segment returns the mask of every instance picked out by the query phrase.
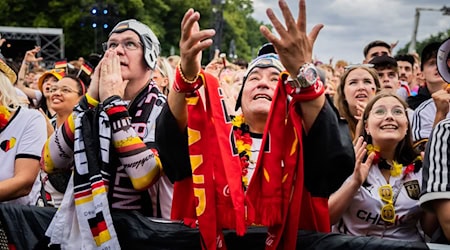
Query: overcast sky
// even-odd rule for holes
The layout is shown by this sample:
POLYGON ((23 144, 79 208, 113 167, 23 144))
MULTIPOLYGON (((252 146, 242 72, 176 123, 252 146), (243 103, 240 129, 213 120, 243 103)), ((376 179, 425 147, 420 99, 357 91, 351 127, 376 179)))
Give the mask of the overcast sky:
MULTIPOLYGON (((425 8, 440 9, 445 5, 450 8, 450 0, 306 0, 307 10, 308 33, 315 24, 321 23, 326 25, 321 31, 315 45, 313 56, 326 63, 333 57, 333 63, 340 59, 353 63, 360 63, 363 59, 363 49, 366 44, 374 40, 383 40, 390 43, 400 40, 394 52, 396 54, 398 48, 404 47, 411 39, 413 31, 416 8, 425 8)), ((420 11, 420 17, 417 35, 418 42, 432 35, 450 29, 450 15, 444 15, 439 11, 420 11)), ((254 10, 253 17, 265 23, 271 23, 264 11, 269 7, 273 9, 279 19, 283 20, 276 0, 253 0, 254 10)), ((298 11, 298 0, 286 0, 296 18, 298 11)))

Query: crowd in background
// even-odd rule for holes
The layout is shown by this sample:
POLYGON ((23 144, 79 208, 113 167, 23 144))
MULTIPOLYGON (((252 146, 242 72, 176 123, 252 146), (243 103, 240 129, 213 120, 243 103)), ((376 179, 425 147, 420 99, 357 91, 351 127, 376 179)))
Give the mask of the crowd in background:
MULTIPOLYGON (((260 57, 251 62, 240 60, 230 61, 217 50, 212 60, 198 70, 193 66, 186 67, 186 58, 194 60, 193 52, 181 46, 194 36, 188 36, 188 20, 183 23, 185 39, 180 42, 181 56, 174 55, 166 57, 159 55, 159 42, 151 30, 145 25, 135 20, 128 20, 112 30, 102 56, 57 61, 51 68, 41 68, 40 46, 27 51, 20 65, 11 64, 7 58, 0 58, 0 158, 3 170, 0 176, 0 202, 26 205, 59 207, 64 206, 68 190, 75 198, 74 213, 91 203, 100 206, 97 200, 91 201, 82 191, 94 193, 109 202, 111 210, 136 210, 147 216, 173 219, 174 184, 186 177, 186 171, 182 174, 165 167, 165 163, 179 165, 186 164, 171 158, 179 157, 161 150, 158 144, 158 118, 169 120, 163 130, 174 134, 181 128, 182 135, 169 138, 187 147, 170 144, 181 155, 188 151, 185 127, 191 122, 185 113, 190 107, 189 94, 179 96, 187 87, 191 93, 206 91, 199 96, 210 95, 200 84, 211 86, 210 76, 217 80, 226 113, 231 118, 239 117, 250 124, 249 133, 256 145, 236 145, 240 157, 251 149, 254 155, 246 157, 247 165, 256 166, 257 156, 265 141, 262 132, 251 126, 249 106, 260 107, 245 102, 246 89, 254 81, 278 81, 291 65, 276 54, 277 44, 268 44, 273 49, 258 56, 276 55, 276 60, 266 57, 268 64, 264 65, 260 57), (260 73, 276 68, 274 79, 256 76, 254 72, 260 73), (99 192, 92 179, 100 176, 107 180, 99 192), (115 170, 106 173, 101 166, 114 166, 115 170), (89 137, 101 138, 99 143, 91 141, 89 137), (87 180, 82 174, 83 170, 90 173, 87 180), (118 73, 117 69, 125 67, 130 69, 118 73), (109 186, 108 180, 120 182, 109 186), (90 182, 90 189, 80 188, 90 182), (182 86, 176 82, 181 80, 188 85, 182 86), (14 148, 15 155, 5 153, 14 148), (92 154, 97 148, 102 152, 92 154), (138 126, 149 126, 145 130, 138 126)), ((396 240, 450 243, 450 195, 448 152, 450 92, 448 79, 443 79, 437 68, 440 43, 430 43, 420 53, 392 55, 393 45, 381 40, 376 40, 360 48, 365 60, 358 64, 348 64, 344 59, 327 65, 318 60, 310 61, 317 70, 319 80, 313 84, 323 84, 324 106, 336 111, 354 147, 351 170, 327 197, 330 231, 357 236, 372 236, 396 240)), ((250 102, 261 98, 270 101, 263 106, 269 109, 276 88, 259 83, 254 89, 271 89, 254 95, 250 102)), ((304 126, 305 139, 314 134, 314 118, 310 127, 304 126)), ((52 222, 47 235, 53 239, 59 230, 52 222)), ((195 23, 195 13, 188 11, 185 17, 195 23)), ((301 99, 295 93, 290 93, 292 103, 301 99)), ((242 179, 246 190, 252 175, 242 179)), ((264 129, 269 111, 261 124, 264 129)), ((203 39, 213 34, 205 31, 203 39)))

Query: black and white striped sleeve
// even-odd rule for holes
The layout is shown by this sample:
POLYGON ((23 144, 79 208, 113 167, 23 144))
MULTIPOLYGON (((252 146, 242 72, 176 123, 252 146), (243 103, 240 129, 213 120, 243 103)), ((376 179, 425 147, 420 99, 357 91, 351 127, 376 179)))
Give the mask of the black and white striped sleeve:
POLYGON ((433 130, 425 152, 423 168, 423 175, 422 190, 420 198, 420 205, 428 209, 429 201, 443 199, 450 199, 450 182, 449 184, 450 176, 449 166, 450 150, 450 119, 445 119, 438 123, 433 130))

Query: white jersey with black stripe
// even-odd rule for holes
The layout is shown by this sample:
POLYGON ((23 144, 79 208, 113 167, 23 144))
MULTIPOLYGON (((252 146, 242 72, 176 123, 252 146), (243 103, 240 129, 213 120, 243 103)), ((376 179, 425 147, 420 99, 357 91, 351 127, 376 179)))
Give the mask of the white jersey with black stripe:
MULTIPOLYGON (((333 232, 337 232, 357 236, 371 236, 395 240, 416 241, 424 241, 417 226, 422 210, 419 206, 418 200, 421 186, 422 174, 421 170, 416 173, 409 173, 404 179, 402 174, 397 177, 390 177, 389 183, 393 186, 394 207, 395 207, 395 224, 388 223, 382 220, 380 214, 381 208, 387 203, 381 200, 379 193, 379 187, 388 184, 377 165, 373 165, 370 170, 367 180, 368 184, 360 187, 341 219, 337 224, 333 225, 333 232)), ((347 181, 352 178, 351 175, 347 181)))
POLYGON ((427 207, 429 201, 441 199, 448 199, 450 196, 450 186, 449 179, 450 181, 449 160, 450 154, 449 150, 450 134, 450 119, 448 118, 438 123, 432 132, 426 149, 423 167, 423 189, 420 198, 420 203, 423 207, 427 207))
MULTIPOLYGON (((433 126, 436 114, 436 107, 433 99, 430 98, 418 106, 414 111, 412 122, 412 129, 413 141, 416 142, 429 137, 433 128, 433 126)), ((447 118, 450 118, 450 111, 447 115, 447 118)))

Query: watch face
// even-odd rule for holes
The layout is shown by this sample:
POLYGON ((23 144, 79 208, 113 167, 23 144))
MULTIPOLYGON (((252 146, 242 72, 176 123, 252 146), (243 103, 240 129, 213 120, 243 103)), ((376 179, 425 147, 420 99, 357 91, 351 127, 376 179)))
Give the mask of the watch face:
POLYGON ((313 68, 312 67, 308 67, 304 72, 304 76, 305 80, 311 84, 315 83, 318 76, 318 75, 317 71, 313 68))

